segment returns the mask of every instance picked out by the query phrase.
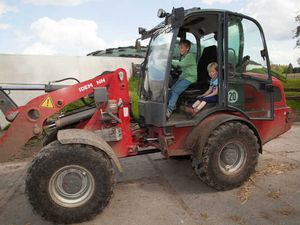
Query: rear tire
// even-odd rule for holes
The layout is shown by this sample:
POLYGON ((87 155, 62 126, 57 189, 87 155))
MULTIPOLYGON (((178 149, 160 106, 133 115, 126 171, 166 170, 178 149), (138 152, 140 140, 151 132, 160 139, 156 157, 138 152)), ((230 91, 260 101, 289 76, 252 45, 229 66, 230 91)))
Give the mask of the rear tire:
POLYGON ((63 145, 56 141, 44 147, 41 152, 37 155, 29 169, 26 182, 26 190, 29 200, 35 211, 47 220, 57 223, 72 223, 86 221, 98 214, 108 204, 113 192, 115 180, 114 173, 110 159, 105 153, 90 146, 78 144, 73 144, 63 145))
POLYGON ((241 185, 244 181, 248 179, 254 170, 258 159, 259 146, 257 138, 252 130, 247 126, 238 122, 227 122, 216 128, 209 137, 203 150, 202 155, 197 154, 197 151, 192 157, 192 166, 200 179, 210 186, 218 190, 225 190, 234 188, 241 185))

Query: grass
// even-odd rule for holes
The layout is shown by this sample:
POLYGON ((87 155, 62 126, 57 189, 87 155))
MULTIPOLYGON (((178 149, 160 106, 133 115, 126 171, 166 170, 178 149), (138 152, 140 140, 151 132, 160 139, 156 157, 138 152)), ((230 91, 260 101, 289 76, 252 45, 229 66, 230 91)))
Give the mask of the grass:
POLYGON ((288 97, 293 96, 300 96, 300 92, 289 92, 285 91, 285 95, 288 97))
MULTIPOLYGON (((299 88, 300 90, 300 79, 298 78, 294 78, 296 79, 287 79, 286 82, 283 82, 283 85, 285 89, 292 88, 299 88)), ((300 102, 296 100, 287 100, 287 105, 293 109, 293 110, 300 111, 300 102)), ((285 93, 287 97, 292 96, 300 96, 300 92, 294 92, 296 91, 291 92, 285 91, 285 93)))
POLYGON ((284 88, 299 88, 300 90, 300 78, 297 78, 293 79, 287 79, 286 82, 283 82, 284 88))
POLYGON ((287 100, 287 105, 292 108, 292 109, 296 111, 300 111, 300 102, 295 100, 287 100))
POLYGON ((138 88, 138 77, 133 75, 133 76, 130 77, 128 85, 129 87, 129 93, 131 101, 131 108, 133 115, 134 119, 137 120, 138 118, 138 96, 137 92, 138 88))

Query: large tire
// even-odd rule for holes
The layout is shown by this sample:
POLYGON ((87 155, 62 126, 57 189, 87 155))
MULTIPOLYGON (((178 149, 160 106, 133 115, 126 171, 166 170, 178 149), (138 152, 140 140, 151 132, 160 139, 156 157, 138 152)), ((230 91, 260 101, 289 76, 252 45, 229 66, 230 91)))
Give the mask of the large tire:
POLYGON ((200 179, 210 186, 218 190, 226 190, 234 188, 241 185, 244 181, 248 179, 254 170, 257 163, 259 151, 259 146, 257 138, 252 130, 247 126, 239 122, 226 122, 215 129, 209 137, 201 154, 199 154, 199 150, 192 155, 192 166, 200 179))
POLYGON ((72 223, 85 221, 90 219, 101 211, 108 204, 113 192, 113 188, 115 183, 115 178, 113 168, 110 159, 105 153, 90 146, 77 144, 62 145, 58 141, 54 141, 43 148, 33 161, 28 171, 26 183, 26 190, 29 200, 35 211, 47 220, 58 223, 72 223))

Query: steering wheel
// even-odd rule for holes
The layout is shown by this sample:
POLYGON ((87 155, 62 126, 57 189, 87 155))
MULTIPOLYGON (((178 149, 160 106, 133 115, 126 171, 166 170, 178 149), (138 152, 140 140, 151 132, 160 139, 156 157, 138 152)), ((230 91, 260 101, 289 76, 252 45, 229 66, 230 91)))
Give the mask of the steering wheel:
POLYGON ((171 69, 170 74, 173 80, 174 79, 178 79, 178 78, 180 75, 182 71, 181 70, 179 66, 177 66, 171 65, 171 69))

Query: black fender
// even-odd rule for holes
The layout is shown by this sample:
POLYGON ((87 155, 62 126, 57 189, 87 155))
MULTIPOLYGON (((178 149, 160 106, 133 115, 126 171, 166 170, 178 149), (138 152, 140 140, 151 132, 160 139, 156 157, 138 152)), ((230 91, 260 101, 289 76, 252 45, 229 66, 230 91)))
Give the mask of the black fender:
POLYGON ((57 136, 58 141, 62 144, 84 144, 93 146, 107 154, 112 161, 113 161, 117 168, 119 172, 123 172, 123 169, 117 156, 109 144, 103 139, 91 131, 80 129, 66 129, 64 130, 59 130, 57 136))
POLYGON ((199 122, 200 123, 196 126, 194 128, 188 136, 185 143, 185 148, 198 155, 198 154, 202 155, 202 152, 209 137, 213 130, 215 129, 222 124, 229 121, 237 121, 242 123, 248 126, 253 131, 257 138, 259 143, 259 153, 262 153, 262 144, 260 136, 255 126, 248 120, 244 118, 235 115, 229 114, 224 114, 224 112, 218 113, 218 112, 209 115, 199 122))

